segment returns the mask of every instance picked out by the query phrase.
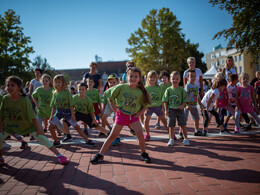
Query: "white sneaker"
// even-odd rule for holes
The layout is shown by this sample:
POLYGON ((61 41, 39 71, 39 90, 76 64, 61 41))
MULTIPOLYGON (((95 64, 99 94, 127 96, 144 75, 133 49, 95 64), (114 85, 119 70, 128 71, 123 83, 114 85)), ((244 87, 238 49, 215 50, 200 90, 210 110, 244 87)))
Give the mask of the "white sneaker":
POLYGON ((184 138, 183 144, 184 142, 184 146, 189 146, 190 144, 189 139, 187 137, 185 140, 184 138))
POLYGON ((145 127, 144 123, 141 122, 141 123, 142 128, 146 128, 145 127))
POLYGON ((174 144, 174 139, 172 139, 170 138, 167 144, 169 146, 173 146, 174 144))

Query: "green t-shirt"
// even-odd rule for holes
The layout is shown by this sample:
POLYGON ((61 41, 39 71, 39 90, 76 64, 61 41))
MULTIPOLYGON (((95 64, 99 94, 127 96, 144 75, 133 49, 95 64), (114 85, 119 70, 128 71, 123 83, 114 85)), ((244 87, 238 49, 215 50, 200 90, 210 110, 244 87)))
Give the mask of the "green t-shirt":
POLYGON ((137 89, 133 89, 131 88, 126 84, 120 84, 110 89, 112 90, 111 94, 112 93, 111 97, 109 99, 113 100, 113 102, 117 102, 117 105, 120 110, 125 114, 127 115, 131 115, 135 114, 139 111, 144 107, 146 107, 149 105, 145 105, 143 99, 144 99, 142 90, 138 88, 137 89))
POLYGON ((51 104, 51 108, 64 109, 69 109, 72 105, 73 107, 73 101, 72 96, 69 90, 67 88, 66 90, 57 92, 54 92, 52 97, 51 104))
POLYGON ((159 85, 160 89, 161 87, 162 93, 163 95, 164 93, 165 92, 167 88, 172 86, 172 84, 170 81, 168 85, 165 85, 162 81, 159 85))
POLYGON ((52 87, 45 91, 43 87, 39 87, 33 92, 32 96, 33 98, 38 100, 38 104, 40 108, 40 109, 36 108, 37 116, 43 119, 46 119, 50 117, 51 113, 51 109, 50 105, 52 97, 53 92, 53 88, 52 87))
POLYGON ((148 107, 157 107, 162 105, 162 96, 163 96, 161 88, 158 86, 148 86, 144 87, 146 88, 150 95, 151 99, 151 105, 148 107))
POLYGON ((177 109, 179 106, 185 102, 187 102, 188 103, 189 101, 187 93, 182 87, 174 88, 171 87, 167 88, 163 96, 162 101, 163 102, 167 102, 169 108, 177 109))
MULTIPOLYGON (((113 86, 113 87, 106 90, 103 95, 103 99, 102 103, 105 104, 110 104, 109 101, 110 98, 112 94, 113 89, 117 86, 113 86)), ((113 102, 116 104, 117 106, 117 102, 113 102)))
POLYGON ((12 101, 10 97, 10 95, 5 95, 3 98, 2 104, 0 108, 0 118, 3 118, 5 123, 4 130, 6 132, 10 134, 19 134, 23 135, 31 133, 37 131, 37 130, 32 120, 32 119, 36 118, 32 109, 32 105, 29 99, 25 96, 20 96, 20 98, 16 101, 12 101))
POLYGON ((73 96, 74 106, 74 111, 76 112, 80 112, 84 114, 94 113, 94 109, 93 104, 90 98, 86 96, 85 97, 84 99, 80 98, 78 94, 77 94, 73 96))
POLYGON ((92 89, 94 90, 89 90, 86 92, 86 96, 87 96, 91 99, 92 103, 101 103, 102 101, 101 95, 100 94, 98 90, 96 89, 92 89))

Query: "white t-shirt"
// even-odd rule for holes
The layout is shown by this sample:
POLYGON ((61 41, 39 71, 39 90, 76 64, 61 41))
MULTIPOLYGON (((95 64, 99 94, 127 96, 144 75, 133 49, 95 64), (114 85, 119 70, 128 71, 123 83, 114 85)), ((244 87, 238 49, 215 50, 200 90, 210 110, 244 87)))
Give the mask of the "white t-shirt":
POLYGON ((233 74, 237 74, 236 71, 236 69, 232 67, 229 69, 229 70, 225 68, 225 79, 227 80, 229 76, 229 75, 233 74))
MULTIPOLYGON (((194 84, 198 86, 199 86, 200 89, 200 76, 202 76, 202 72, 199 68, 195 68, 196 75, 196 79, 194 84)), ((187 72, 190 70, 188 69, 186 70, 185 71, 183 75, 183 78, 187 78, 187 72)))
POLYGON ((33 79, 33 81, 32 79, 30 83, 33 87, 32 94, 38 87, 42 86, 41 82, 35 79, 33 79))
POLYGON ((210 89, 204 96, 201 102, 206 109, 207 105, 207 104, 212 94, 216 94, 215 95, 213 99, 209 108, 209 110, 210 112, 213 108, 213 106, 215 102, 218 98, 220 93, 218 89, 210 89))
POLYGON ((229 85, 228 84, 227 89, 229 97, 229 101, 231 105, 236 105, 235 102, 236 88, 236 84, 235 86, 229 85))

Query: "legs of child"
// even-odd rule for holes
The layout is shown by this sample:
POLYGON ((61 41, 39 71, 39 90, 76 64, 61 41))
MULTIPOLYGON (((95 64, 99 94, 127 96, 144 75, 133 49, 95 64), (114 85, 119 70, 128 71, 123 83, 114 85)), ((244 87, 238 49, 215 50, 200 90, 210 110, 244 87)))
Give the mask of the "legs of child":
POLYGON ((150 139, 150 132, 149 134, 150 130, 149 124, 151 117, 151 115, 149 115, 145 114, 144 120, 144 124, 145 132, 146 132, 144 137, 145 141, 149 141, 150 139))
POLYGON ((182 126, 181 127, 182 133, 184 138, 183 142, 185 146, 186 146, 190 145, 189 140, 187 134, 187 130, 186 125, 182 126))
POLYGON ((167 121, 164 115, 160 116, 158 116, 159 120, 162 121, 163 124, 166 130, 169 132, 169 129, 167 125, 167 121))

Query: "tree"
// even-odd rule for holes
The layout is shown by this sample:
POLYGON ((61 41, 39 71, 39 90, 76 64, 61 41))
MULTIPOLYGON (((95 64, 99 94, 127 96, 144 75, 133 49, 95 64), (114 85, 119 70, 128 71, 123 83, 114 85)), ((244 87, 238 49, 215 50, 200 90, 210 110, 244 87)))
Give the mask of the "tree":
POLYGON ((33 47, 29 46, 30 41, 30 37, 25 36, 23 32, 23 28, 19 25, 21 24, 20 20, 20 16, 15 14, 14 10, 8 9, 10 10, 6 11, 4 16, 0 16, 0 76, 0 83, 4 83, 5 77, 12 75, 16 75, 26 80, 30 80, 33 76, 30 70, 30 65, 29 54, 33 53, 33 47))
MULTIPOLYGON (((158 72, 162 70, 172 71, 175 70, 182 72, 187 68, 187 64, 186 60, 192 53, 197 55, 193 57, 199 57, 200 62, 204 54, 197 51, 198 44, 191 44, 189 40, 185 42, 185 37, 181 30, 180 26, 181 22, 177 20, 176 16, 167 8, 163 8, 158 11, 155 9, 151 10, 150 12, 142 22, 141 28, 138 28, 138 30, 131 34, 130 38, 128 40, 130 47, 126 49, 126 50, 141 69, 146 73, 150 70, 155 70, 158 72)), ((202 62, 201 65, 207 67, 202 62)))
POLYGON ((43 58, 39 55, 35 57, 33 63, 32 61, 32 66, 35 70, 35 68, 40 68, 42 69, 44 73, 48 74, 52 77, 56 76, 55 75, 54 68, 51 67, 49 63, 48 63, 46 58, 43 58))
POLYGON ((228 29, 225 29, 217 33, 212 39, 219 38, 222 36, 227 40, 229 40, 228 46, 235 46, 241 53, 245 50, 250 53, 255 57, 259 56, 260 50, 260 0, 235 0, 237 1, 231 0, 209 0, 213 7, 218 5, 221 10, 225 9, 231 16, 232 14, 233 22, 232 27, 228 29))

